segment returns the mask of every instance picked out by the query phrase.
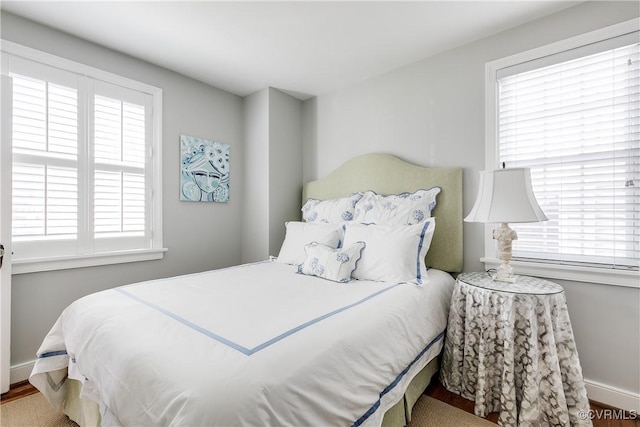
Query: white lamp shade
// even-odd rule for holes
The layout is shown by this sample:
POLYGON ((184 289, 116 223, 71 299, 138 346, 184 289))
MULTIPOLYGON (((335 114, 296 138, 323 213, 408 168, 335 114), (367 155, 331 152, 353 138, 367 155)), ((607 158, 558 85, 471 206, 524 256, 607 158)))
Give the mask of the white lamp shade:
POLYGON ((493 223, 513 223, 546 221, 547 218, 536 201, 531 185, 530 172, 529 168, 511 168, 491 171, 484 171, 480 172, 479 192, 474 206, 465 221, 470 222, 493 223))

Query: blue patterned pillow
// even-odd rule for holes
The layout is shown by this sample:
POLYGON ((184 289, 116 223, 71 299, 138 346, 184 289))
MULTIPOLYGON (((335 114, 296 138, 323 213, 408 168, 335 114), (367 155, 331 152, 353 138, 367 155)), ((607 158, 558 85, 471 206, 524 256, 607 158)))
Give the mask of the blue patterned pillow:
POLYGON ((434 187, 428 190, 418 190, 413 193, 403 193, 396 195, 381 196, 372 191, 367 191, 357 203, 354 213, 354 221, 362 223, 370 223, 394 226, 419 224, 431 217, 431 211, 436 207, 436 197, 442 190, 438 187, 434 187))
POLYGON ((344 283, 351 281, 352 272, 356 269, 356 265, 360 258, 362 251, 365 246, 365 242, 356 242, 346 247, 336 249, 326 245, 317 242, 313 242, 305 246, 306 258, 304 262, 298 266, 298 273, 315 276, 334 281, 344 283))
POLYGON ((338 224, 346 221, 350 221, 353 219, 355 207, 358 201, 362 197, 362 193, 355 193, 348 197, 321 201, 317 199, 308 199, 302 208, 302 215, 304 220, 309 223, 329 223, 338 224))

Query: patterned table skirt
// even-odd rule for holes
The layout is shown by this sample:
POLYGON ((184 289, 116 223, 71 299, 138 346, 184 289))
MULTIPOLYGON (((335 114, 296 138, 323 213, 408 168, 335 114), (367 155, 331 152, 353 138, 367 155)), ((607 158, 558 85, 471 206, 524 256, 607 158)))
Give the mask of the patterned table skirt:
POLYGON ((480 288, 458 281, 454 290, 442 363, 441 382, 449 390, 475 402, 474 414, 483 417, 492 412, 500 412, 498 423, 503 426, 557 426, 592 425, 586 416, 589 404, 568 312, 564 292, 547 295, 538 295, 498 292, 480 288))

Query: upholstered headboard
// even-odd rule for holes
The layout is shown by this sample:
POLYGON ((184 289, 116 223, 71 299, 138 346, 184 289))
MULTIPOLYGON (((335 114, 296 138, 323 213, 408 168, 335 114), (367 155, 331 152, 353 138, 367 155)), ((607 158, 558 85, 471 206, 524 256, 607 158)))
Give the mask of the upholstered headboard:
POLYGON ((303 188, 303 203, 309 198, 324 200, 348 196, 353 192, 371 190, 383 195, 414 191, 439 186, 442 190, 437 197, 437 205, 432 215, 436 218, 436 230, 426 260, 426 266, 450 272, 461 272, 463 268, 462 168, 431 168, 418 166, 386 154, 368 154, 351 159, 324 178, 305 184, 303 188))

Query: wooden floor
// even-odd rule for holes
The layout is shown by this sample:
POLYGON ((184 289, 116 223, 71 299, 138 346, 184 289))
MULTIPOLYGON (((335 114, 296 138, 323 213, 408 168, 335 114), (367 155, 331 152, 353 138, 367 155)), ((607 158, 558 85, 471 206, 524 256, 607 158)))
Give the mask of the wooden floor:
POLYGON ((39 391, 34 387, 27 381, 23 381, 18 383, 12 384, 9 391, 1 395, 1 405, 36 393, 39 391))
MULTIPOLYGON (((426 395, 473 414, 473 410, 474 402, 463 398, 445 389, 435 375, 434 379, 425 392, 426 395)), ((636 420, 628 419, 623 420, 617 419, 613 419, 611 410, 614 408, 591 401, 591 408, 596 415, 601 414, 605 414, 609 409, 609 417, 601 416, 593 419, 593 427, 640 427, 640 417, 636 416, 636 420)), ((10 391, 1 395, 1 405, 39 392, 27 381, 23 381, 12 385, 10 391)), ((487 416, 487 420, 497 424, 498 417, 498 413, 492 413, 487 416)), ((631 418, 629 413, 626 413, 627 418, 631 418)), ((614 414, 619 414, 619 409, 614 414)))
MULTIPOLYGON (((636 414, 634 418, 629 412, 624 414, 626 419, 610 419, 613 418, 621 418, 622 412, 609 406, 590 401, 591 410, 595 416, 593 420, 593 427, 640 427, 640 414, 636 414)), ((460 396, 447 390, 438 380, 436 375, 434 379, 425 392, 426 395, 473 414, 474 402, 463 398, 460 396)), ((491 413, 486 418, 487 420, 497 424, 498 417, 498 413, 491 413)))

